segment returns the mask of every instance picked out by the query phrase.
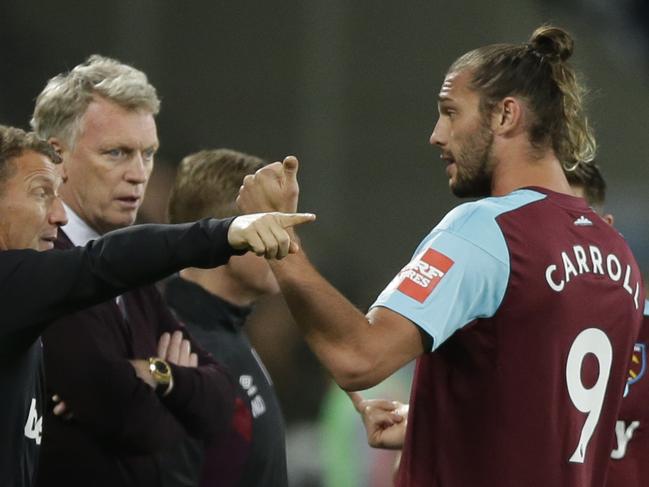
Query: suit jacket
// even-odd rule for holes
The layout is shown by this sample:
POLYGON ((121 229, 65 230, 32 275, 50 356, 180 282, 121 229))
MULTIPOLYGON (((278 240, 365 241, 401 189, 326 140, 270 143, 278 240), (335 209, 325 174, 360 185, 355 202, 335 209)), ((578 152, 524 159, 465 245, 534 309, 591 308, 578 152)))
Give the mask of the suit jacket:
POLYGON ((43 409, 41 332, 52 320, 111 298, 131 287, 147 284, 185 267, 211 267, 225 263, 233 252, 226 239, 232 218, 223 220, 206 219, 199 222, 179 225, 141 225, 115 231, 82 247, 66 250, 39 252, 29 249, 0 251, 0 305, 3 314, 0 324, 0 486, 27 487, 34 485, 42 437, 43 409))
MULTIPOLYGON (((54 324, 43 334, 46 382, 48 395, 59 394, 73 413, 71 420, 53 416, 51 407, 46 411, 38 486, 160 486, 160 468, 155 456, 189 435, 208 441, 216 436, 230 424, 234 403, 234 384, 229 374, 195 343, 166 307, 154 286, 147 286, 123 294, 126 311, 126 318, 114 299, 65 317, 54 324), (163 332, 172 332, 179 329, 192 341, 192 350, 199 354, 199 368, 172 367, 174 386, 169 396, 161 397, 136 376, 129 360, 156 356, 158 339, 163 332)), ((72 246, 66 235, 62 231, 56 246, 63 249, 72 246)))

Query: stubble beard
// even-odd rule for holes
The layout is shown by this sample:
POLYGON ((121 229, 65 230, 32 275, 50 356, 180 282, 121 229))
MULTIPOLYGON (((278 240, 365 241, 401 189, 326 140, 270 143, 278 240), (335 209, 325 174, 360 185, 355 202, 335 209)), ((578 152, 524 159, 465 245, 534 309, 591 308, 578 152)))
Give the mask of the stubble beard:
POLYGON ((481 124, 475 135, 468 136, 459 153, 459 157, 456 161, 456 177, 450 188, 453 194, 460 198, 476 198, 490 196, 493 171, 493 163, 492 150, 494 135, 485 123, 481 124))

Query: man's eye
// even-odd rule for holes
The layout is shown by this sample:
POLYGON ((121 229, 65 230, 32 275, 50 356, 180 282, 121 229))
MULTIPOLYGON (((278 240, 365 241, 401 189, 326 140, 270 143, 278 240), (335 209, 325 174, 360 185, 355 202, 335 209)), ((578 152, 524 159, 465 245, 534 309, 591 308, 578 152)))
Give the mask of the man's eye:
POLYGON ((448 108, 443 110, 443 115, 445 115, 449 117, 449 118, 453 118, 456 114, 456 111, 448 108))
POLYGON ((52 192, 48 189, 43 187, 33 188, 32 193, 33 195, 39 198, 45 198, 49 196, 52 192))
POLYGON ((111 157, 116 158, 122 157, 124 155, 124 151, 121 149, 111 149, 106 151, 105 150, 105 154, 111 157))
POLYGON ((147 160, 151 160, 154 158, 156 151, 152 149, 150 149, 143 152, 143 157, 147 160))

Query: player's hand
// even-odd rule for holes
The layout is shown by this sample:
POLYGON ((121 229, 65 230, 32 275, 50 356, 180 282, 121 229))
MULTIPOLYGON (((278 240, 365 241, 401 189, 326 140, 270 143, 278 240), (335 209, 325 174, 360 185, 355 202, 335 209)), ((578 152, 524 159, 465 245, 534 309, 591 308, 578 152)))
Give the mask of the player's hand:
POLYGON ((161 335, 158 345, 158 357, 176 365, 195 368, 198 364, 198 359, 197 354, 191 352, 191 344, 189 340, 183 338, 183 334, 180 330, 176 330, 171 336, 167 331, 161 335))
POLYGON ((315 215, 308 213, 256 213, 258 214, 243 215, 234 219, 230 226, 228 233, 228 241, 233 248, 241 250, 251 250, 259 256, 264 256, 268 259, 280 259, 291 253, 295 253, 300 249, 287 230, 294 226, 315 220, 315 215))
POLYGON ((299 163, 295 156, 287 156, 283 161, 270 164, 260 169, 253 175, 247 175, 244 179, 237 200, 237 204, 243 213, 273 212, 278 211, 288 213, 293 213, 297 211, 299 191, 299 186, 297 180, 297 175, 299 163))
POLYGON ((358 392, 347 392, 348 395, 353 402, 354 406, 361 416, 365 427, 369 445, 375 448, 392 449, 400 449, 403 447, 407 422, 407 412, 408 406, 396 401, 392 401, 377 399, 365 400, 358 392))

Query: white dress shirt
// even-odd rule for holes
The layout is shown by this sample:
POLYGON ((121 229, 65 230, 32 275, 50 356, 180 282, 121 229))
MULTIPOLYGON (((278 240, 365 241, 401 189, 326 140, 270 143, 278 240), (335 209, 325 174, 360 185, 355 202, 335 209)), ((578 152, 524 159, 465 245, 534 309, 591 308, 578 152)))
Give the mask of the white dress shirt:
MULTIPOLYGON (((93 229, 72 210, 68 205, 63 202, 63 205, 67 214, 68 222, 63 228, 63 230, 74 246, 84 246, 90 241, 100 237, 99 233, 93 229)), ((125 320, 127 317, 126 309, 123 296, 119 295, 114 299, 125 320)))

